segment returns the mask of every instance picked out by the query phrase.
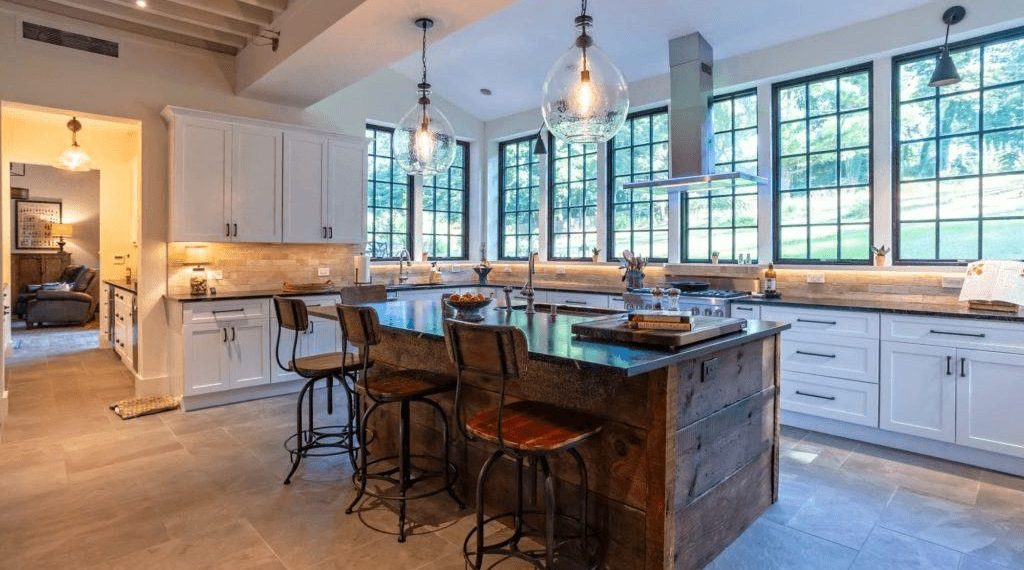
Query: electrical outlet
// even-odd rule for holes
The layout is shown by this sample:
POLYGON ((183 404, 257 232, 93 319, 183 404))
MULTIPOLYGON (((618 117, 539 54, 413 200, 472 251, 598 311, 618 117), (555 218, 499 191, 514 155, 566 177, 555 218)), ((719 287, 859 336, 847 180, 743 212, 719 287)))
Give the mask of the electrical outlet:
POLYGON ((719 370, 719 359, 717 357, 702 362, 702 382, 710 382, 717 379, 719 370))
POLYGON ((556 275, 565 275, 566 273, 566 267, 562 265, 558 265, 557 267, 556 265, 556 275))
POLYGON ((951 289, 958 289, 962 288, 964 280, 964 276, 943 276, 941 279, 941 287, 951 289))
POLYGON ((317 276, 320 277, 326 277, 330 275, 330 268, 328 267, 319 267, 317 270, 317 276))
POLYGON ((808 272, 806 278, 806 282, 814 284, 825 284, 825 276, 824 272, 808 272))
POLYGON ((207 278, 213 278, 211 279, 219 280, 223 279, 223 272, 220 270, 214 270, 208 272, 209 277, 207 278))
POLYGON ((502 271, 504 273, 511 273, 512 271, 512 269, 510 265, 504 265, 502 271))

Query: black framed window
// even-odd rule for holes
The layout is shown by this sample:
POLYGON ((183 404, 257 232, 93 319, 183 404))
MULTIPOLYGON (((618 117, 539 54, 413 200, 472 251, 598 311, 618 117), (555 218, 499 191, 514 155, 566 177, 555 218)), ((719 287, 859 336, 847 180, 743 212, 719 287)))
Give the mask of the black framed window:
POLYGON ((530 253, 539 249, 540 176, 537 156, 533 154, 533 144, 536 140, 535 135, 504 142, 499 144, 499 241, 499 259, 527 259, 530 253))
MULTIPOLYGON (((757 184, 748 182, 733 182, 730 187, 705 191, 691 191, 684 194, 685 261, 693 262, 710 261, 712 252, 718 252, 720 261, 734 261, 740 256, 749 254, 753 260, 757 258, 757 184)), ((714 159, 716 172, 742 171, 757 175, 757 89, 715 97, 712 108, 712 122, 714 133, 714 159)))
POLYGON ((598 247, 597 238, 597 144, 570 144, 549 135, 549 214, 550 218, 549 259, 571 260, 590 259, 594 248, 598 247))
POLYGON ((872 183, 871 64, 867 64, 773 85, 775 233, 775 261, 785 263, 868 263, 870 258, 872 183))
POLYGON ((666 178, 669 172, 669 129, 667 108, 630 113, 619 132, 608 145, 609 202, 608 213, 608 259, 617 258, 625 248, 654 261, 668 261, 668 196, 665 189, 651 188, 623 189, 623 183, 666 178))
POLYGON ((893 136, 894 144, 893 177, 893 227, 896 263, 959 263, 979 259, 1024 259, 1024 119, 1024 28, 953 44, 950 52, 963 81, 939 89, 927 86, 936 63, 936 48, 893 58, 893 136))
POLYGON ((446 173, 423 177, 423 249, 431 258, 451 260, 468 259, 468 223, 469 142, 457 141, 455 160, 446 173))
POLYGON ((402 250, 411 250, 412 237, 411 210, 412 178, 400 168, 393 155, 393 129, 374 125, 366 125, 366 137, 371 140, 368 149, 368 182, 367 243, 366 250, 373 259, 396 259, 402 250))

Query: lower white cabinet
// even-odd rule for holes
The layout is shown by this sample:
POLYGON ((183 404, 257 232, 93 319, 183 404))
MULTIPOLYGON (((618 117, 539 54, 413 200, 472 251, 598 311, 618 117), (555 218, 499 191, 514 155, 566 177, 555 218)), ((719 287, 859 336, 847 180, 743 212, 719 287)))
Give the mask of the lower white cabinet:
POLYGON ((184 391, 187 396, 270 383, 271 378, 269 356, 270 337, 268 319, 243 319, 226 321, 222 323, 204 323, 184 326, 183 333, 184 367, 184 391))
POLYGON ((965 349, 959 349, 956 354, 955 371, 957 387, 956 402, 956 443, 963 445, 1024 458, 1024 355, 965 349))
POLYGON ((572 306, 609 308, 609 296, 604 294, 558 291, 548 291, 546 301, 551 304, 556 304, 572 306))
POLYGON ((881 347, 880 428, 947 442, 956 442, 957 375, 956 349, 952 348, 883 341, 881 347))
POLYGON ((788 410, 873 427, 878 427, 878 387, 874 384, 836 378, 831 378, 797 372, 785 372, 781 388, 781 405, 788 410))

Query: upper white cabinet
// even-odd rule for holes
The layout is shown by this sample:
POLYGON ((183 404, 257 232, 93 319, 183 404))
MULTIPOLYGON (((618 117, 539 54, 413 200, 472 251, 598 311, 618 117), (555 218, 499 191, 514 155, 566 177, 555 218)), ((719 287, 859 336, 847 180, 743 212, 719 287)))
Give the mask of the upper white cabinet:
POLYGON ((365 234, 366 140, 293 126, 169 107, 162 113, 171 126, 170 218, 169 241, 284 243, 339 243, 362 244, 365 234))

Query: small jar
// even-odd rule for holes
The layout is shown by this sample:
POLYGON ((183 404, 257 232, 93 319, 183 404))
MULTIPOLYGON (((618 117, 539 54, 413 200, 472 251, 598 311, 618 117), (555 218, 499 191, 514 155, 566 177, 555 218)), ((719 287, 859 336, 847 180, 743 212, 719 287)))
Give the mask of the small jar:
POLYGON ((664 310, 674 311, 678 311, 679 307, 680 290, 676 288, 670 288, 665 291, 665 296, 662 303, 664 310))
POLYGON ((655 310, 659 310, 662 308, 663 292, 662 288, 654 287, 651 292, 653 300, 653 305, 651 308, 655 310))

